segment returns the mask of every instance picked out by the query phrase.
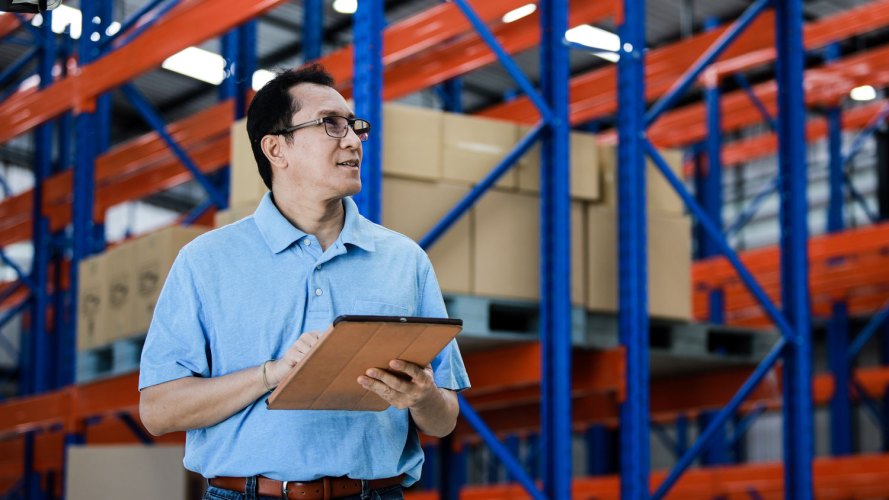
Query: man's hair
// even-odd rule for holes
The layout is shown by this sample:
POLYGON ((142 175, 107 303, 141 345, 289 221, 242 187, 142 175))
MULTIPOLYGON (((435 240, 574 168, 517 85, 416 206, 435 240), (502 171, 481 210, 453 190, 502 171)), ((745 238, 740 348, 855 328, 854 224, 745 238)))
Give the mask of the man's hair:
MULTIPOLYGON (((267 187, 271 190, 272 184, 272 174, 270 162, 262 150, 261 141, 264 136, 292 125, 290 121, 292 116, 301 109, 302 104, 290 94, 289 90, 298 84, 309 83, 327 86, 333 88, 335 79, 320 64, 314 64, 303 68, 287 70, 279 73, 256 93, 247 111, 247 131, 260 176, 267 187)), ((289 144, 292 140, 292 136, 286 134, 285 139, 289 144)))

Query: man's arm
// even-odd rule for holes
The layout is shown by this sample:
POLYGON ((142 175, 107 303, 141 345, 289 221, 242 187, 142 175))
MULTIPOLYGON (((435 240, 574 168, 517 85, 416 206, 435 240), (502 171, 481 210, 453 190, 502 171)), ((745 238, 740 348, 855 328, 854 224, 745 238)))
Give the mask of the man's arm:
POLYGON ((451 433, 455 427, 459 409, 457 397, 454 391, 437 387, 434 382, 432 368, 428 366, 424 368, 402 360, 392 360, 389 365, 391 372, 374 368, 367 370, 366 375, 358 378, 359 384, 376 393, 393 406, 399 409, 409 409, 411 416, 421 432, 434 437, 443 437, 451 433))
POLYGON ((145 388, 140 393, 140 417, 147 430, 155 436, 172 432, 209 427, 225 420, 267 394, 266 383, 272 388, 276 387, 287 374, 306 354, 320 337, 320 332, 310 332, 302 335, 288 350, 284 357, 266 364, 265 381, 262 374, 262 366, 252 367, 222 376, 213 378, 187 377, 145 388))
POLYGON ((243 409, 267 392, 263 386, 257 366, 219 377, 209 378, 187 377, 145 388, 140 393, 140 418, 148 431, 156 436, 172 432, 208 427, 223 421, 243 409))

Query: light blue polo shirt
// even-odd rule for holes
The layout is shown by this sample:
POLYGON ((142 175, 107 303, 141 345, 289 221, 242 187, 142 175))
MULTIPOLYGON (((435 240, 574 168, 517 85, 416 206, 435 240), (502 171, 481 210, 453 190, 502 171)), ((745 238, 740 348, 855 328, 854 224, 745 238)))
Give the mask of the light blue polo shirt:
MULTIPOLYGON (((252 216, 200 236, 180 251, 158 300, 141 359, 139 389, 188 376, 216 377, 258 365, 269 359, 280 358, 303 332, 327 329, 336 316, 347 314, 447 317, 437 279, 426 254, 409 238, 364 219, 353 200, 345 197, 345 225, 337 241, 323 253, 316 238, 297 229, 284 218, 267 193, 252 216)), ((348 476, 360 479, 388 478, 405 472, 407 486, 419 479, 423 457, 418 437, 407 410, 390 409, 378 412, 267 410, 264 396, 230 418, 211 427, 187 431, 184 467, 207 477, 261 475, 280 480, 312 480, 324 476, 348 476)), ((454 341, 432 363, 437 386, 458 391, 470 386, 458 347, 454 341)))

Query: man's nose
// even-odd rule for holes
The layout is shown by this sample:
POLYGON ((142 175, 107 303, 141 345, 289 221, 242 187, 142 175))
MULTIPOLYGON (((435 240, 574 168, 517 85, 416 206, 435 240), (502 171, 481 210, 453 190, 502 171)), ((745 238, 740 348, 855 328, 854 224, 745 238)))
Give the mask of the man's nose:
POLYGON ((359 137, 355 131, 349 126, 346 136, 341 139, 341 145, 346 148, 356 148, 356 149, 361 147, 361 141, 359 137))

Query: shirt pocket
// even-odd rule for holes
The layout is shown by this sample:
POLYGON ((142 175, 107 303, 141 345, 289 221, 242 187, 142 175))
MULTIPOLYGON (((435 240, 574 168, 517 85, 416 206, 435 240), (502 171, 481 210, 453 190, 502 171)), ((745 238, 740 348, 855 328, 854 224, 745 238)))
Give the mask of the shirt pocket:
POLYGON ((412 315, 412 311, 408 308, 402 305, 376 301, 372 301, 356 299, 349 314, 360 315, 373 315, 396 316, 408 316, 412 315))

